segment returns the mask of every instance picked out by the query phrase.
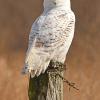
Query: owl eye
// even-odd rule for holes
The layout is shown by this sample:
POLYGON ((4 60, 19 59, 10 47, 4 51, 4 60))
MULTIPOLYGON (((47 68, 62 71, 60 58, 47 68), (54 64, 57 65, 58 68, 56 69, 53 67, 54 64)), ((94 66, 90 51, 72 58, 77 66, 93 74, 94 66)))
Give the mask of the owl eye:
POLYGON ((56 1, 52 2, 56 5, 57 4, 56 1))

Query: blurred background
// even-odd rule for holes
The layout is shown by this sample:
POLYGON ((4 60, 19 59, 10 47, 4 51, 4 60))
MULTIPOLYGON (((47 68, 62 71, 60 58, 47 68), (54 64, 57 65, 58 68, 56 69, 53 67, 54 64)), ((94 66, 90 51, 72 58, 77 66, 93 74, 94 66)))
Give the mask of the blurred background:
MULTIPOLYGON (((24 63, 25 53, 27 49, 28 37, 29 32, 32 24, 38 15, 39 16, 43 9, 41 0, 0 0, 0 100, 28 100, 27 92, 28 86, 28 77, 26 76, 22 76, 20 73, 22 67, 24 63)), ((68 69, 65 73, 65 77, 70 81, 75 82, 80 91, 75 91, 77 90, 71 89, 69 93, 69 88, 65 83, 64 88, 64 100, 100 100, 100 1, 98 0, 71 0, 72 2, 72 8, 75 13, 76 17, 76 25, 75 36, 66 60, 68 69)))

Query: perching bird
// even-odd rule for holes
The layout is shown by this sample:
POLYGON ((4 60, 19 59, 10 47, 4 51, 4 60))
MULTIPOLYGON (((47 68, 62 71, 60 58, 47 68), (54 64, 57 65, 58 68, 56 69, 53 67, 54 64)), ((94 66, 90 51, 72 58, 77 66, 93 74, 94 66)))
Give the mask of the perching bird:
POLYGON ((29 35, 29 42, 28 49, 26 54, 25 65, 23 69, 23 73, 28 73, 32 76, 30 77, 38 76, 42 73, 44 73, 48 66, 51 60, 57 61, 63 63, 64 63, 66 56, 67 53, 72 41, 74 34, 75 20, 75 16, 71 9, 70 0, 44 0, 44 9, 43 13, 39 16, 33 24, 29 35))

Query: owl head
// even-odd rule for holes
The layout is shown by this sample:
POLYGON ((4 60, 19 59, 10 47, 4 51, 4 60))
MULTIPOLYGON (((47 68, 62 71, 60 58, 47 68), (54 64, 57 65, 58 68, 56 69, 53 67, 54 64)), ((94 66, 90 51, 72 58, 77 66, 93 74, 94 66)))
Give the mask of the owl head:
POLYGON ((70 0, 44 0, 44 7, 54 7, 63 5, 67 7, 71 6, 70 5, 70 0))

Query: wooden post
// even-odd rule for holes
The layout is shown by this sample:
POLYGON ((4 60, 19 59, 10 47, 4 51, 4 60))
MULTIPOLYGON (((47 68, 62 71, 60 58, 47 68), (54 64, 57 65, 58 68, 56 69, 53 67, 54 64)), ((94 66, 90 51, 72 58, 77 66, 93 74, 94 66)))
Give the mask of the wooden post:
POLYGON ((28 89, 29 100, 63 100, 63 81, 61 77, 59 77, 59 75, 63 76, 63 72, 64 66, 62 63, 51 61, 47 70, 44 74, 42 74, 38 77, 31 78, 30 76, 29 85, 29 91, 28 89))

